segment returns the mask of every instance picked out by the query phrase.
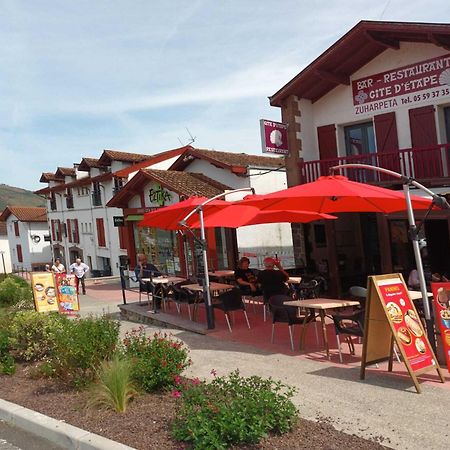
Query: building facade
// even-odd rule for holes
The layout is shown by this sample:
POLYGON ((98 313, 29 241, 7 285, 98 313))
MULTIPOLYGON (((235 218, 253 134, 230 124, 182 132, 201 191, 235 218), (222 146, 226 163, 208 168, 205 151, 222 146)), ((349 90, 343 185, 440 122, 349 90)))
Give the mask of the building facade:
MULTIPOLYGON (((450 39, 450 24, 372 22, 362 21, 353 28, 270 98, 271 105, 281 108, 282 119, 289 124, 290 156, 286 158, 288 181, 291 186, 312 181, 323 175, 328 175, 330 167, 348 163, 360 163, 383 167, 416 179, 436 192, 445 194, 450 191, 450 39)), ((414 266, 411 246, 408 238, 406 217, 403 213, 387 216, 379 214, 348 214, 340 214, 339 220, 320 225, 304 226, 296 237, 303 242, 306 259, 313 265, 321 264, 327 266, 334 292, 340 292, 353 284, 365 284, 366 275, 377 273, 402 272, 405 276, 414 266)), ((444 211, 432 211, 421 229, 427 242, 426 261, 433 271, 449 273, 450 227, 449 213, 444 211)), ((356 181, 376 184, 397 189, 402 188, 398 180, 372 172, 348 169, 340 173, 356 181)), ((418 219, 423 218, 423 213, 418 213, 418 219)))
POLYGON ((52 259, 51 254, 50 237, 48 231, 46 209, 41 207, 33 207, 7 206, 0 216, 0 221, 6 222, 6 227, 10 252, 12 268, 13 271, 18 270, 39 271, 45 269, 45 265, 50 263, 52 259))
POLYGON ((9 242, 8 238, 6 222, 0 220, 0 273, 4 273, 4 274, 12 272, 11 254, 9 246, 9 242))

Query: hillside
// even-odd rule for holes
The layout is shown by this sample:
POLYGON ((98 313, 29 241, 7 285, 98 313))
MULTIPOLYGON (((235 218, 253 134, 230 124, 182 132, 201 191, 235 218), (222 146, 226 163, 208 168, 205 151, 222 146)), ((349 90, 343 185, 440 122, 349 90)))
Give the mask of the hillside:
POLYGON ((46 206, 45 200, 32 192, 27 190, 10 186, 4 184, 0 184, 0 213, 8 205, 33 206, 46 206))

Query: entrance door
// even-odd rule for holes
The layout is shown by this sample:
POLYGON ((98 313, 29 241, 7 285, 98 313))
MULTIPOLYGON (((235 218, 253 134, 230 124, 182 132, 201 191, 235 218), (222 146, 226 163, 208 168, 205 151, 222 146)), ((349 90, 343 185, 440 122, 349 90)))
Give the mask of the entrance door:
POLYGON ((447 220, 429 220, 425 222, 425 233, 426 237, 429 262, 432 272, 446 273, 448 275, 450 271, 450 264, 449 257, 450 241, 448 224, 447 220))

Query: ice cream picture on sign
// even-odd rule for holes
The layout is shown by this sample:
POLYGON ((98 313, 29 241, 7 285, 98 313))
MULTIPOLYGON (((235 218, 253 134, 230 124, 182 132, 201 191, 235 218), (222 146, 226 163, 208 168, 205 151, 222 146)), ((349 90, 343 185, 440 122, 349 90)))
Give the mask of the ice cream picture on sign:
POLYGON ((444 55, 362 78, 352 81, 352 87, 353 103, 355 107, 355 113, 358 114, 395 107, 400 104, 408 104, 435 98, 450 97, 450 54, 444 55))

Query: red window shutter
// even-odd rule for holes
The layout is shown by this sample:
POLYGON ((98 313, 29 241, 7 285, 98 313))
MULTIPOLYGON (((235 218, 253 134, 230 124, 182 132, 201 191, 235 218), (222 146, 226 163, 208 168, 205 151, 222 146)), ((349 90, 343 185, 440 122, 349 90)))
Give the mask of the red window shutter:
POLYGON ((20 244, 17 244, 16 246, 17 252, 18 263, 19 262, 23 262, 23 259, 22 248, 20 244))
POLYGON ((381 167, 398 172, 401 171, 399 155, 397 151, 399 147, 395 112, 388 113, 382 114, 374 116, 375 131, 378 156, 378 165, 381 167), (389 153, 384 155, 383 153, 389 153))
POLYGON ((51 221, 51 225, 52 239, 54 241, 56 240, 55 227, 55 220, 52 219, 51 221))
POLYGON ((337 158, 337 150, 336 129, 334 124, 329 125, 317 127, 319 152, 321 160, 328 159, 337 158))
POLYGON ((412 147, 426 147, 434 145, 437 145, 437 135, 434 111, 434 106, 433 105, 422 107, 409 110, 410 127, 412 147))
POLYGON ((118 227, 119 239, 119 248, 121 249, 125 249, 127 248, 127 244, 126 227, 124 226, 120 226, 118 227))
POLYGON ((20 236, 19 228, 19 224, 18 221, 14 221, 14 224, 15 236, 20 236))
POLYGON ((103 218, 97 218, 96 221, 97 230, 98 242, 99 247, 105 247, 105 238, 104 227, 103 218))
POLYGON ((71 224, 70 219, 67 219, 67 226, 68 240, 71 244, 72 241, 72 235, 71 224))
POLYGON ((58 218, 58 240, 62 241, 63 233, 63 224, 58 218))
POLYGON ((74 229, 75 227, 74 236, 74 242, 78 244, 80 241, 79 234, 79 230, 78 219, 74 219, 74 229))
MULTIPOLYGON (((414 148, 429 147, 437 145, 437 134, 434 110, 434 106, 431 105, 409 110, 410 127, 412 147, 414 148)), ((413 151, 414 174, 415 178, 427 178, 442 177, 443 173, 441 157, 437 154, 436 150, 431 149, 429 150, 413 151)))

